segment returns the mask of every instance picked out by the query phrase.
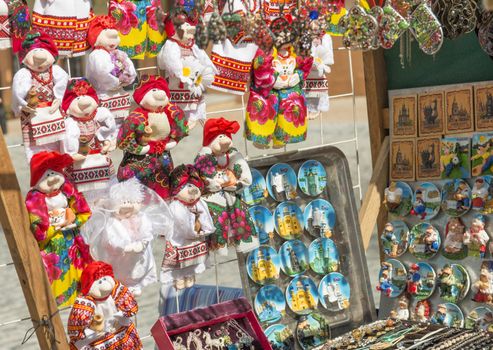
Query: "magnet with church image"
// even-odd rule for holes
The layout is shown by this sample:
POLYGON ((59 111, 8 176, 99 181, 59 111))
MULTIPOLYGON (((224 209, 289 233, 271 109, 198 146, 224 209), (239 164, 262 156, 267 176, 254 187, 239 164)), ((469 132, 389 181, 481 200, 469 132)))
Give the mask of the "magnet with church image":
POLYGON ((257 315, 261 323, 275 323, 281 320, 285 313, 285 307, 286 307, 284 294, 280 288, 274 285, 265 285, 258 291, 255 297, 254 306, 257 315))
POLYGON ((275 226, 274 221, 274 217, 270 210, 265 207, 260 205, 256 205, 248 209, 253 222, 257 233, 259 238, 260 244, 265 244, 269 242, 269 240, 273 238, 274 234, 275 226))
POLYGON ((244 202, 249 205, 254 205, 262 203, 268 196, 267 185, 264 177, 259 171, 255 169, 251 169, 252 179, 252 184, 244 189, 241 195, 244 202))
POLYGON ((291 240, 285 242, 281 247, 279 251, 279 255, 281 260, 281 267, 283 272, 288 276, 293 277, 300 274, 305 272, 309 266, 308 259, 308 249, 302 241, 298 240, 291 240))
POLYGON ((308 160, 302 164, 298 172, 298 180, 299 186, 302 192, 307 195, 313 197, 320 195, 325 189, 327 184, 327 175, 326 171, 324 167, 319 161, 313 160, 308 160))
POLYGON ((297 177, 295 172, 291 166, 287 164, 283 163, 277 163, 270 168, 266 176, 267 188, 270 195, 274 200, 278 202, 282 202, 288 200, 294 200, 297 196, 297 177))
POLYGON ((320 301, 322 306, 329 311, 334 312, 338 312, 349 308, 350 304, 350 286, 347 280, 341 273, 337 272, 332 272, 324 277, 321 281, 319 285, 319 293, 320 301))
POLYGON ((323 199, 315 199, 309 203, 305 208, 304 213, 304 221, 305 229, 309 232, 311 236, 318 237, 322 237, 329 238, 333 236, 333 230, 335 226, 336 220, 336 215, 335 210, 331 204, 327 201, 323 199))
POLYGON ((274 215, 275 225, 276 231, 280 237, 287 240, 296 239, 300 238, 303 233, 304 227, 303 218, 303 214, 300 208, 293 202, 283 202, 278 205, 275 210, 274 215))
POLYGON ((324 275, 329 273, 338 271, 340 264, 340 255, 336 245, 333 240, 326 238, 319 238, 311 242, 308 250, 310 267, 312 271, 320 275, 324 275))
POLYGON ((261 285, 273 283, 280 277, 280 258, 275 249, 266 245, 262 245, 250 252, 247 258, 247 272, 252 281, 261 285))
POLYGON ((294 278, 286 288, 286 301, 291 310, 298 315, 305 315, 309 314, 317 309, 318 301, 319 299, 317 286, 313 280, 309 277, 301 275, 294 278))

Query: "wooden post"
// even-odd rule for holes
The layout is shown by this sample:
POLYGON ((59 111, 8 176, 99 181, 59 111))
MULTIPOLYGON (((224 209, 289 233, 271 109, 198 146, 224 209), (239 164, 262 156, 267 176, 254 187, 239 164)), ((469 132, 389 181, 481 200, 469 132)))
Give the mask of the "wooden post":
POLYGON ((3 134, 0 129, 0 220, 23 292, 34 327, 40 325, 36 331, 40 349, 45 350, 58 349, 62 350, 69 349, 66 335, 62 321, 57 311, 57 306, 53 297, 49 281, 42 263, 38 245, 29 228, 29 218, 13 165, 5 141, 3 134))

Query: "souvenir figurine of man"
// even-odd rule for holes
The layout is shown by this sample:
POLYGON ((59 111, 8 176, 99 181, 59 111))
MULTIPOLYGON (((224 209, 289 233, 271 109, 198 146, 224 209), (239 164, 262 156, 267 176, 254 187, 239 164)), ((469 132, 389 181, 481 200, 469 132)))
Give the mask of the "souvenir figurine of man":
POLYGON ((439 247, 438 242, 438 234, 436 230, 431 226, 430 226, 426 229, 424 238, 425 250, 426 253, 432 253, 437 252, 439 247))
POLYGON ((417 295, 421 286, 421 279, 420 268, 418 264, 412 264, 410 268, 410 270, 407 277, 407 290, 410 295, 417 295))
POLYGON ((397 187, 397 186, 396 182, 391 182, 390 186, 389 187, 385 189, 384 194, 385 198, 384 203, 390 211, 396 210, 398 208, 402 201, 402 196, 403 192, 401 188, 397 187))
POLYGON ((426 204, 423 198, 423 194, 422 190, 418 189, 417 189, 415 193, 415 201, 414 199, 412 214, 419 217, 423 220, 426 218, 426 204))
POLYGON ((453 270, 451 266, 447 264, 442 269, 439 273, 438 276, 439 279, 438 282, 440 289, 440 297, 449 299, 452 298, 457 300, 459 297, 459 292, 461 288, 462 290, 462 285, 455 275, 454 276, 453 270))
POLYGON ((439 306, 438 304, 437 312, 432 316, 431 321, 432 324, 445 325, 446 325, 447 309, 446 305, 442 304, 440 304, 439 306))
POLYGON ((382 233, 381 237, 383 248, 385 254, 391 257, 396 257, 397 255, 398 243, 397 238, 394 232, 394 228, 393 224, 389 222, 385 226, 384 232, 382 233))
POLYGON ((454 198, 457 202, 457 210, 468 210, 470 206, 470 202, 468 185, 464 182, 462 180, 459 184, 457 189, 454 195, 454 198))
POLYGON ((483 178, 477 178, 472 189, 472 208, 476 210, 481 210, 483 209, 488 198, 488 185, 484 180, 483 178))
POLYGON ((380 280, 379 279, 379 284, 376 289, 384 293, 389 297, 391 296, 393 290, 392 289, 392 274, 393 266, 389 263, 383 262, 382 265, 382 270, 380 280))
POLYGON ((466 232, 464 236, 464 243, 468 248, 468 252, 469 256, 478 257, 482 259, 485 257, 487 244, 490 238, 488 234, 485 230, 485 218, 482 214, 477 214, 474 218, 471 226, 466 232))

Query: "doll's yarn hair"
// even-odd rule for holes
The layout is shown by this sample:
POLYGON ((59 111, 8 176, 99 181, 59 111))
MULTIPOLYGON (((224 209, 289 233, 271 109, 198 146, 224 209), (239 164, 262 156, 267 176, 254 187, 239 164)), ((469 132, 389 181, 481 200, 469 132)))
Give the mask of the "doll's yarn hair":
POLYGON ((135 178, 131 178, 131 179, 121 182, 115 184, 110 188, 109 192, 109 196, 112 205, 118 205, 124 203, 124 202, 139 203, 143 202, 145 197, 144 190, 144 186, 135 178))

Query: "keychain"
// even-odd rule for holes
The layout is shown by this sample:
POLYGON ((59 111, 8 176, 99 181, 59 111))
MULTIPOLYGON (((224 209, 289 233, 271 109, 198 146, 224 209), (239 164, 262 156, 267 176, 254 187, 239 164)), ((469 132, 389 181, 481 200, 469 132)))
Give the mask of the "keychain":
POLYGON ((431 8, 441 23, 443 28, 444 36, 450 39, 454 39, 464 34, 472 31, 475 29, 477 22, 476 11, 478 6, 473 1, 465 0, 467 1, 461 0, 433 0, 431 3, 431 8))
POLYGON ((377 22, 371 15, 367 14, 363 8, 359 5, 355 5, 351 9, 348 14, 339 20, 339 25, 344 32, 343 37, 343 43, 346 48, 367 50, 371 48, 373 39, 377 31, 377 22))
POLYGON ((376 39, 381 47, 389 50, 409 27, 409 23, 397 10, 393 8, 388 0, 383 7, 375 6, 370 10, 376 19, 378 24, 376 39))
POLYGON ((443 30, 440 23, 428 5, 424 1, 418 5, 411 15, 410 23, 412 32, 417 41, 420 48, 423 52, 429 55, 432 55, 438 52, 443 43, 443 30))

